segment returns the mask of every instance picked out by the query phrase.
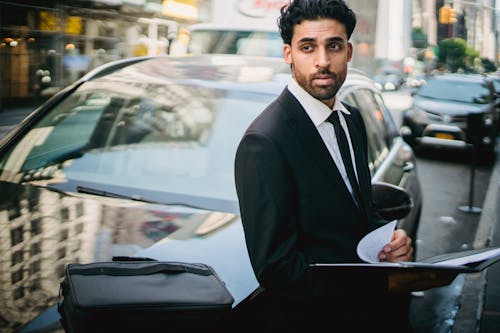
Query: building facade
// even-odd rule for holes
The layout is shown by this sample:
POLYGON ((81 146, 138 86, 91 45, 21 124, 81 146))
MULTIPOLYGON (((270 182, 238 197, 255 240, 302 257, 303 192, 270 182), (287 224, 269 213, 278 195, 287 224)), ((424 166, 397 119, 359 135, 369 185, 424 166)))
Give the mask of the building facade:
MULTIPOLYGON (((48 96, 79 78, 85 73, 103 63, 132 56, 168 54, 183 28, 193 23, 239 19, 247 23, 265 14, 269 22, 274 23, 285 0, 26 0, 0 1, 0 99, 11 99, 42 96, 48 96)), ((441 39, 449 37, 461 37, 482 56, 498 62, 498 35, 500 30, 495 0, 378 0, 374 1, 346 0, 358 15, 358 24, 352 39, 355 49, 352 65, 374 75, 379 68, 402 70, 407 60, 419 58, 432 59, 433 51, 441 39), (446 4, 454 7, 458 21, 450 26, 438 23, 439 9, 446 4), (426 39, 424 48, 414 43, 413 33, 417 28, 426 39)))
POLYGON ((205 20, 202 14, 207 12, 203 7, 208 1, 197 0, 34 0, 19 0, 15 1, 0 1, 0 94, 0 98, 15 98, 48 94, 75 81, 85 73, 101 64, 114 60, 134 56, 167 54, 171 41, 176 38, 179 26, 205 20))

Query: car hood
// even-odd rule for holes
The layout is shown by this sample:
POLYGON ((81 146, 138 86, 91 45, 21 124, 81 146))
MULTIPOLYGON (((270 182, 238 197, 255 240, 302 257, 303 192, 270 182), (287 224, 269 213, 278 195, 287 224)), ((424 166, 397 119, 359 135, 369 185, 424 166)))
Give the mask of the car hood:
POLYGON ((488 105, 482 104, 467 103, 451 101, 446 101, 431 99, 423 97, 417 95, 414 100, 413 105, 427 111, 433 112, 441 114, 445 114, 457 116, 465 116, 470 113, 479 113, 484 112, 484 110, 488 108, 488 105))
POLYGON ((238 215, 199 209, 178 205, 172 206, 146 203, 137 201, 86 195, 72 195, 34 186, 0 182, 0 227, 2 254, 0 301, 2 305, 0 315, 5 328, 20 332, 49 331, 58 328, 59 316, 54 305, 58 302, 59 283, 63 280, 65 266, 69 263, 85 263, 112 260, 112 256, 130 256, 147 257, 164 261, 180 261, 210 264, 225 283, 235 300, 234 307, 258 287, 247 253, 241 221, 238 215))

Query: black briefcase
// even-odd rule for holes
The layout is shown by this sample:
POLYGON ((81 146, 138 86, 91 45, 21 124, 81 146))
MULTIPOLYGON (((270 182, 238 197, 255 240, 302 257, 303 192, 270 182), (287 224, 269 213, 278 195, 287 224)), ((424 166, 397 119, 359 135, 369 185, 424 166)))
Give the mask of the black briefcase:
POLYGON ((61 283, 60 291, 62 298, 57 308, 61 316, 61 323, 66 332, 166 332, 176 328, 182 329, 182 332, 199 330, 216 329, 226 314, 231 310, 234 299, 212 267, 199 263, 167 262, 144 260, 135 260, 131 261, 123 261, 101 262, 89 264, 71 264, 67 265, 64 279, 61 283))

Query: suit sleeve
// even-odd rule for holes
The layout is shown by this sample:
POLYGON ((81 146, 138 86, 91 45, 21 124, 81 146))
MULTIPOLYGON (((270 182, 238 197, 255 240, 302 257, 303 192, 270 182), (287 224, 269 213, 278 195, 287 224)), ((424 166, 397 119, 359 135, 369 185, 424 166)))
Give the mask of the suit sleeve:
POLYGON ((293 183, 285 158, 275 143, 264 135, 253 132, 248 132, 241 141, 237 151, 235 162, 235 179, 241 214, 249 256, 255 273, 258 280, 263 287, 276 289, 285 288, 297 283, 302 285, 307 276, 308 266, 315 258, 309 258, 298 249, 297 221, 294 213, 296 196, 293 183))

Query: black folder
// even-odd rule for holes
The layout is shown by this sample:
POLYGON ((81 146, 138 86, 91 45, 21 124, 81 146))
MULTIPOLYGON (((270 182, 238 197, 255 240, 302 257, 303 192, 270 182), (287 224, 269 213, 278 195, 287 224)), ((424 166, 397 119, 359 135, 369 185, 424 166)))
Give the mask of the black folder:
POLYGON ((480 272, 489 266, 500 260, 500 247, 489 247, 485 248, 448 253, 428 258, 417 262, 377 263, 317 263, 310 265, 314 274, 328 275, 328 274, 348 276, 358 276, 360 275, 382 277, 387 281, 387 287, 389 291, 403 292, 412 291, 421 291, 429 289, 449 285, 460 273, 476 273, 480 272))

